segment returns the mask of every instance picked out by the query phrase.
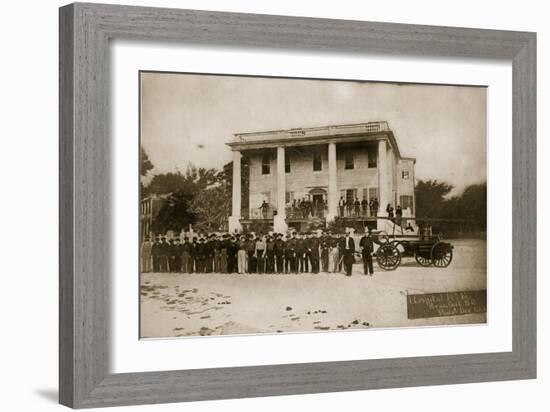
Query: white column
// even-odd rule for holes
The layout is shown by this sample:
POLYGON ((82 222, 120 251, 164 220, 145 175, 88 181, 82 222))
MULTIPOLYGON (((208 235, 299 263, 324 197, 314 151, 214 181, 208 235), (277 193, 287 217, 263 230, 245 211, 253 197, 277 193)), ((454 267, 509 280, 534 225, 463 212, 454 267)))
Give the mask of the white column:
POLYGON ((337 173, 336 150, 336 143, 328 143, 328 197, 327 202, 328 206, 327 221, 332 222, 337 215, 338 205, 337 173))
POLYGON ((286 218, 286 186, 285 163, 285 148, 281 146, 282 147, 277 147, 277 163, 276 167, 277 175, 277 214, 274 219, 274 232, 283 233, 287 231, 286 218))
MULTIPOLYGON (((390 203, 391 191, 389 185, 387 158, 387 148, 386 139, 378 140, 378 160, 379 192, 379 205, 378 216, 385 217, 387 216, 386 209, 387 204, 390 203)), ((378 220, 377 225, 378 230, 382 230, 386 222, 383 220, 378 220)))
POLYGON ((233 151, 233 168, 232 191, 232 216, 229 217, 229 231, 233 233, 233 232, 237 231, 239 232, 243 229, 240 223, 241 213, 241 153, 238 151, 233 151))

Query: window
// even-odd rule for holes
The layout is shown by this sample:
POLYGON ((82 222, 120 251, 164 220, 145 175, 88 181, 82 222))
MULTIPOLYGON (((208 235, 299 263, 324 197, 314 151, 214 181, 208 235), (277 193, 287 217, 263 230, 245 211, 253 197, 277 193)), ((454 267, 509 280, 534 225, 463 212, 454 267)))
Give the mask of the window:
POLYGON ((345 162, 345 169, 349 170, 354 169, 354 160, 353 151, 349 149, 344 152, 345 162))
POLYGON ((377 150, 373 148, 369 148, 367 151, 368 159, 368 168, 377 168, 377 150))
POLYGON ((285 173, 289 173, 291 172, 290 155, 285 150, 285 173))
POLYGON ((402 179, 407 180, 409 179, 409 171, 407 170, 402 170, 402 179))
POLYGON ((354 203, 357 195, 357 189, 347 189, 346 192, 346 199, 347 205, 350 205, 354 203))
POLYGON ((401 195, 400 198, 400 204, 403 210, 410 208, 412 214, 413 212, 414 214, 413 196, 407 195, 401 195))
POLYGON ((316 147, 313 152, 313 171, 321 171, 322 169, 322 160, 321 151, 316 147))
POLYGON ((369 201, 375 198, 379 198, 378 189, 377 187, 372 187, 367 190, 369 190, 368 193, 369 193, 368 198, 369 201))
POLYGON ((265 175, 270 174, 270 157, 269 153, 265 153, 262 157, 262 174, 265 175))

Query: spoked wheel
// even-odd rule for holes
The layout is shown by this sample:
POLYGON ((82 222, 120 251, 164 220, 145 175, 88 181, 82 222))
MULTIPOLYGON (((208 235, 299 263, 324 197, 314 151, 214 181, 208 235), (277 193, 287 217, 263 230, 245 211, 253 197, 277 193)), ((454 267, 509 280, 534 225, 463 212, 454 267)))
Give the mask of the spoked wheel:
POLYGON ((430 258, 424 254, 421 254, 415 253, 415 258, 417 262, 418 263, 422 266, 427 267, 432 265, 432 262, 430 258))
POLYGON ((433 245, 431 252, 431 258, 432 262, 435 267, 444 268, 448 267, 452 260, 453 256, 452 247, 450 244, 442 242, 438 242, 433 245))
POLYGON ((380 267, 385 270, 394 270, 398 267, 401 262, 401 254, 398 249, 390 244, 384 244, 377 249, 376 256, 377 262, 380 267))

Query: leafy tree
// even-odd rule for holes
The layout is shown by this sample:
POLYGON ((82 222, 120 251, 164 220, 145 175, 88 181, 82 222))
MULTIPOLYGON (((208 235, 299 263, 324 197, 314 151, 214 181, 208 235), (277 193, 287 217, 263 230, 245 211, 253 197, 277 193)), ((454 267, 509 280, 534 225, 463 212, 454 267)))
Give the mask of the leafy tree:
POLYGON ((436 180, 426 180, 428 181, 418 180, 415 190, 416 206, 416 216, 420 218, 427 217, 443 217, 446 199, 445 198, 453 188, 453 186, 444 182, 439 182, 436 180))
MULTIPOLYGON (((164 232, 168 230, 180 231, 183 228, 187 229, 189 224, 202 224, 201 220, 206 216, 209 224, 212 224, 210 213, 207 215, 199 209, 195 210, 194 202, 196 197, 203 197, 207 192, 221 200, 224 198, 220 193, 211 193, 210 189, 220 184, 223 180, 218 170, 214 169, 198 168, 190 164, 183 174, 181 171, 158 174, 153 177, 146 189, 148 193, 159 195, 168 195, 166 204, 162 207, 157 215, 153 220, 152 230, 156 232, 164 232)), ((226 210, 230 210, 230 203, 226 210)))
POLYGON ((142 179, 140 181, 140 191, 141 199, 143 199, 149 195, 149 191, 143 183, 143 179, 154 167, 143 147, 141 145, 140 150, 140 174, 142 179))
POLYGON ((196 215, 196 227, 201 230, 208 231, 215 231, 223 229, 227 223, 228 217, 231 210, 231 193, 227 188, 227 184, 220 184, 220 185, 198 192, 191 203, 190 208, 196 215))
POLYGON ((193 194, 183 190, 178 190, 168 196, 166 203, 162 206, 157 215, 153 218, 152 231, 156 233, 164 233, 169 230, 173 230, 179 232, 195 222, 196 216, 192 211, 190 206, 193 199, 193 194))
POLYGON ((140 150, 140 173, 142 177, 146 176, 148 172, 154 168, 154 167, 147 154, 143 147, 141 145, 140 150))

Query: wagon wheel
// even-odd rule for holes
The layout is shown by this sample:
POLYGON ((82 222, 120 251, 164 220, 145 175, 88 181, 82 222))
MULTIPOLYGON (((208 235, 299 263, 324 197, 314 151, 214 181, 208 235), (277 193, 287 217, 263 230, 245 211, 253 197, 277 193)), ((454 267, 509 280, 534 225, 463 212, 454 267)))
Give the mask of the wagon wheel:
POLYGON ((401 254, 397 248, 389 244, 384 244, 377 249, 376 256, 377 262, 380 267, 385 270, 395 270, 399 265, 401 261, 401 254))
POLYGON ((417 262, 418 263, 422 266, 427 267, 432 265, 432 263, 431 259, 424 254, 415 253, 415 258, 417 262))
POLYGON ((431 259, 435 267, 444 268, 448 267, 451 262, 453 257, 452 248, 450 244, 442 242, 438 242, 433 245, 431 252, 431 259))

